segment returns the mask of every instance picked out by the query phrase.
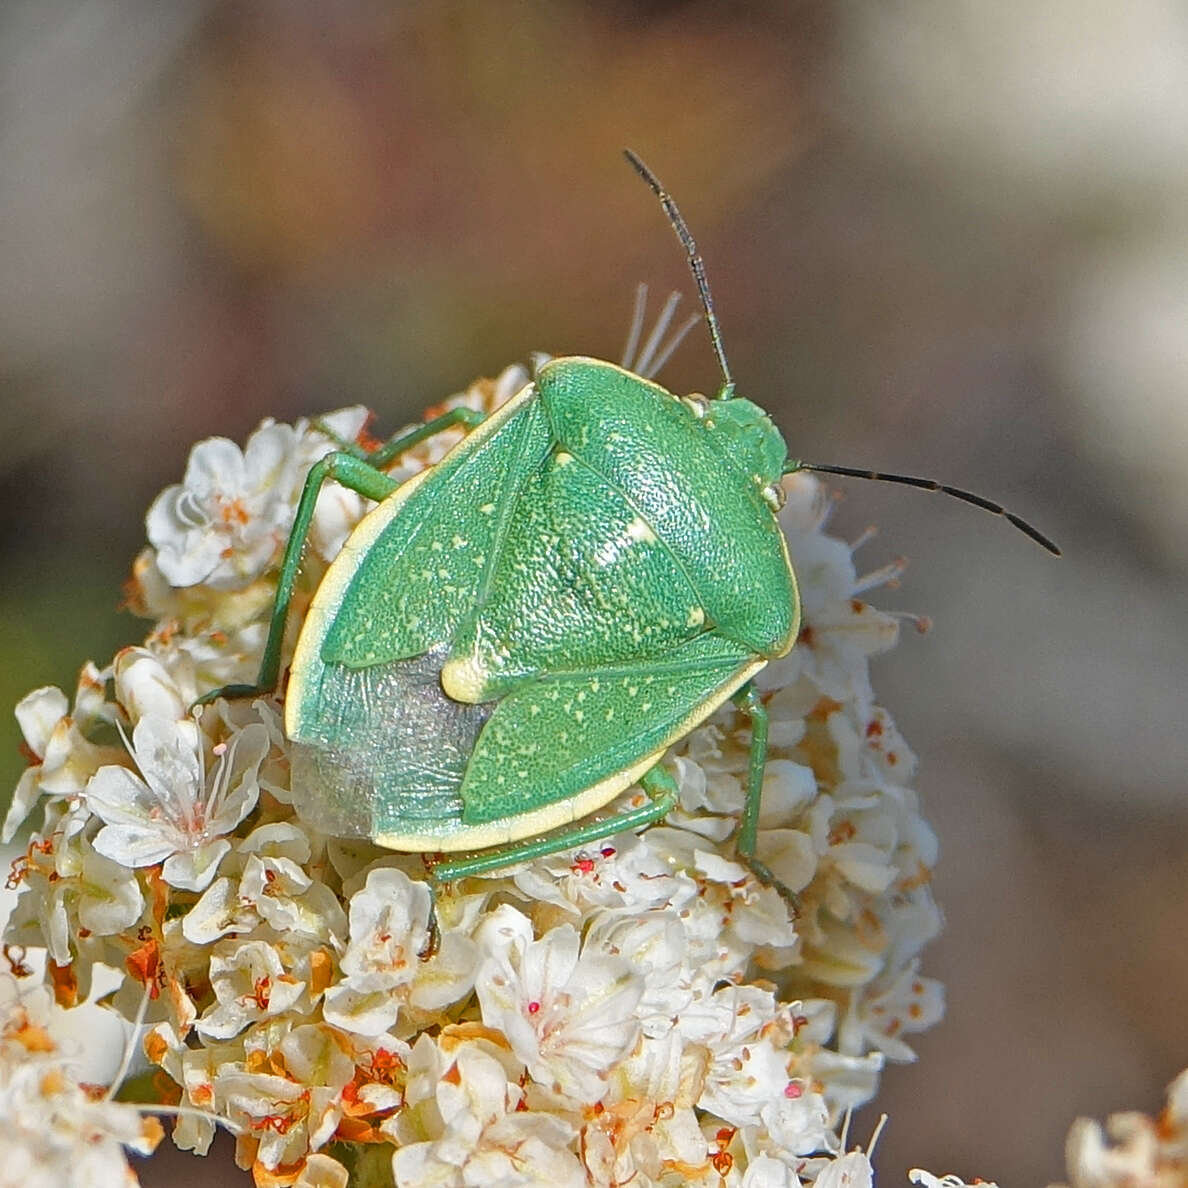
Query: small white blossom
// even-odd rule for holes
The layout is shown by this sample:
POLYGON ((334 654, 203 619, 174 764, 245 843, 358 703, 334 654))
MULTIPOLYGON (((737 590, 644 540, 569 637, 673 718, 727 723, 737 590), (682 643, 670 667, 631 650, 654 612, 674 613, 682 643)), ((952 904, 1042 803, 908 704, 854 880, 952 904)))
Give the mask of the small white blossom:
POLYGON ((263 725, 248 725, 224 746, 207 778, 201 733, 194 721, 164 718, 153 714, 139 719, 134 730, 130 751, 140 771, 140 779, 125 767, 105 766, 90 780, 85 793, 88 806, 105 824, 94 839, 97 851, 128 866, 141 867, 163 862, 163 877, 173 886, 198 891, 208 886, 231 843, 223 836, 235 828, 254 807, 258 794, 257 771, 269 745, 263 725))
POLYGON ((0 972, 0 1114, 4 1127, 0 1165, 0 1185, 15 1188, 58 1188, 62 1183, 84 1188, 115 1188, 119 1185, 134 1185, 138 1182, 128 1163, 126 1150, 148 1155, 156 1146, 162 1133, 157 1120, 142 1117, 136 1107, 111 1100, 78 1082, 76 1070, 54 1037, 49 996, 44 987, 24 988, 9 972, 0 972))
POLYGON ((400 1146, 393 1158, 393 1172, 397 1188, 570 1188, 587 1188, 585 1172, 570 1147, 576 1133, 573 1124, 556 1114, 521 1109, 523 1098, 520 1088, 508 1082, 507 1073, 498 1061, 474 1045, 459 1049, 450 1064, 432 1086, 420 1081, 416 1090, 410 1085, 409 1109, 421 1115, 427 1132, 425 1140, 400 1146), (433 1092, 431 1104, 420 1097, 426 1088, 433 1092))
POLYGON ((157 551, 157 563, 171 585, 182 587, 203 583, 216 589, 233 590, 247 585, 264 572, 284 542, 293 518, 292 491, 296 466, 296 435, 293 427, 266 421, 250 436, 244 450, 228 439, 217 437, 198 443, 191 452, 183 482, 162 492, 147 512, 146 527, 149 540, 157 551))
POLYGON ((348 1031, 367 1036, 378 1036, 393 1026, 404 996, 393 992, 410 984, 416 976, 419 956, 427 944, 430 903, 429 889, 422 883, 414 883, 400 870, 384 866, 371 871, 363 888, 352 896, 350 904, 350 942, 340 962, 344 979, 326 994, 322 1010, 327 1020, 348 1031))
MULTIPOLYGON (((923 1169, 916 1168, 908 1171, 908 1179, 910 1183, 918 1185, 922 1188, 973 1188, 955 1174, 950 1173, 939 1177, 923 1169)), ((973 1182, 976 1188, 997 1188, 997 1184, 979 1179, 973 1182)))
POLYGON ((227 1039, 237 1034, 250 1024, 265 1018, 282 1014, 296 1006, 306 990, 305 983, 288 971, 277 948, 260 940, 237 943, 226 953, 215 951, 210 959, 210 980, 218 1002, 195 1023, 198 1032, 215 1039, 227 1039))
POLYGON ((679 908, 696 895, 696 886, 691 879, 671 869, 670 865, 634 834, 613 836, 577 850, 544 856, 539 862, 523 865, 513 876, 517 887, 535 901, 553 903, 575 916, 596 908, 608 908, 639 912, 668 906, 679 908))
POLYGON ((69 797, 79 793, 93 774, 104 764, 119 761, 119 751, 92 742, 88 734, 100 725, 114 721, 116 710, 105 698, 103 674, 89 661, 81 670, 72 714, 66 697, 58 688, 47 686, 33 691, 16 704, 15 713, 30 762, 19 781, 0 832, 0 842, 9 842, 24 822, 40 796, 69 797))
POLYGON ((195 695, 192 690, 183 691, 175 679, 156 656, 146 648, 129 647, 117 654, 112 665, 112 675, 117 701, 134 727, 143 717, 151 716, 174 721, 185 718, 195 695))
POLYGON ((902 1038, 906 1034, 923 1031, 935 1025, 944 1014, 944 988, 937 980, 920 976, 917 961, 900 970, 884 987, 876 983, 854 993, 839 1032, 839 1042, 843 1051, 857 1052, 873 1049, 880 1051, 891 1061, 912 1062, 916 1055, 902 1038))
POLYGON ((873 1188, 873 1168, 868 1155, 860 1150, 856 1150, 841 1155, 825 1164, 818 1173, 814 1182, 817 1188, 873 1188))
POLYGON ((536 941, 529 920, 507 905, 497 909, 484 923, 477 938, 484 957, 474 980, 485 1024, 501 1031, 535 1080, 581 1102, 594 1103, 606 1092, 606 1079, 613 1064, 633 1046, 639 1027, 634 1013, 644 992, 644 980, 625 960, 582 945, 577 932, 568 924, 559 925, 536 941))
POLYGON ((1187 1069, 1175 1079, 1168 1090, 1166 1107, 1158 1117, 1152 1118, 1134 1111, 1110 1115, 1104 1126, 1092 1119, 1080 1118, 1071 1127, 1066 1144, 1068 1184, 1071 1188, 1179 1188, 1188 1182, 1188 1073, 1187 1069))

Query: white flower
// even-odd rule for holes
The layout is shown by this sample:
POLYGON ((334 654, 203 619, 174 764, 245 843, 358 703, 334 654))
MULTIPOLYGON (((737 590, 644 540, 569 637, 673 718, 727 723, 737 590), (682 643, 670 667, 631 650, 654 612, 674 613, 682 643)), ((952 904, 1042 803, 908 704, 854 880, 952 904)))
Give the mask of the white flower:
POLYGON ((322 1153, 315 1153, 308 1157, 292 1188, 348 1188, 349 1180, 349 1170, 336 1160, 322 1153))
POLYGON ((785 1099, 785 1092, 791 1088, 797 1099, 803 1096, 802 1090, 789 1079, 787 1053, 779 1050, 765 1033, 775 1020, 775 1006, 771 994, 755 986, 725 986, 715 992, 704 1005, 703 1024, 685 1028, 686 1035, 709 1048, 711 1056, 698 1106, 737 1126, 759 1123, 761 1110, 773 1103, 785 1099))
POLYGON ((203 584, 230 591, 249 585, 268 568, 287 537, 293 514, 292 495, 296 465, 296 433, 291 426, 265 421, 249 438, 244 451, 227 438, 213 437, 197 444, 191 452, 183 482, 165 489, 155 500, 146 516, 146 532, 157 553, 157 564, 171 585, 182 587, 203 584))
POLYGON ((210 980, 218 1002, 197 1021, 196 1028, 202 1034, 217 1039, 231 1038, 251 1023, 281 1014, 297 1006, 306 991, 305 983, 291 973, 274 946, 262 941, 228 942, 235 946, 227 952, 215 952, 210 959, 210 980))
POLYGON ((201 732, 193 721, 164 718, 153 714, 139 719, 134 730, 131 751, 143 778, 120 766, 102 767, 86 787, 87 806, 105 823, 95 838, 95 849, 114 860, 136 868, 164 862, 163 876, 172 886, 199 891, 208 886, 231 843, 223 836, 235 828, 254 807, 259 791, 256 772, 268 749, 267 731, 261 724, 248 725, 226 744, 207 778, 201 732))
POLYGON ((652 1036, 662 1035, 674 1027, 678 1017, 694 998, 686 963, 687 937, 678 915, 670 911, 654 911, 638 914, 620 914, 604 910, 593 918, 586 935, 585 946, 592 952, 601 951, 613 957, 624 957, 644 978, 644 992, 635 1010, 645 1034, 652 1036))
POLYGON ((597 908, 614 908, 637 912, 668 906, 679 908, 694 897, 697 887, 689 877, 672 870, 668 863, 634 834, 619 834, 576 850, 546 856, 536 862, 523 865, 512 875, 518 888, 536 901, 552 903, 575 915, 597 908))
POLYGON ((925 1030, 933 1026, 944 1016, 944 990, 939 981, 921 976, 918 971, 918 962, 914 961, 900 971, 884 986, 874 985, 855 992, 840 1029, 839 1042, 843 1051, 860 1052, 873 1048, 884 1053, 888 1059, 901 1062, 915 1061, 915 1054, 901 1037, 906 1034, 925 1030))
POLYGON ((855 1150, 841 1155, 827 1163, 818 1173, 814 1182, 817 1188, 873 1188, 873 1168, 868 1155, 860 1150, 855 1150))
POLYGON ((94 664, 88 662, 80 672, 72 715, 66 696, 54 686, 42 687, 25 696, 14 709, 30 763, 20 778, 0 833, 0 843, 11 840, 43 793, 52 797, 72 796, 80 792, 94 773, 104 764, 118 761, 119 753, 113 748, 98 745, 89 740, 88 733, 101 724, 115 721, 116 708, 106 701, 104 677, 94 664))
POLYGON ((57 1188, 64 1183, 81 1188, 114 1188, 118 1185, 134 1185, 138 1182, 128 1163, 125 1149, 148 1155, 158 1144, 162 1131, 155 1119, 142 1117, 136 1107, 99 1096, 79 1084, 74 1066, 63 1054, 53 1033, 49 995, 44 987, 26 989, 7 971, 0 973, 0 1114, 4 1127, 0 1179, 3 1188, 57 1188))
POLYGON ((485 1024, 501 1031, 535 1080, 579 1101, 591 1104, 605 1095, 609 1070, 633 1045, 640 1026, 634 1014, 644 992, 644 979, 624 960, 582 945, 576 930, 566 923, 553 928, 536 941, 529 920, 513 908, 504 904, 482 924, 477 938, 484 957, 474 980, 485 1024))
POLYGON ((801 1182, 800 1178, 787 1163, 764 1154, 759 1154, 749 1162, 738 1188, 800 1188, 801 1182))
MULTIPOLYGON (((242 1165, 274 1172, 280 1165, 295 1167, 331 1139, 344 1112, 344 1090, 354 1074, 354 1064, 341 1048, 329 1028, 318 1024, 307 1024, 290 1030, 271 1051, 260 1051, 260 1058, 245 1064, 226 1060, 214 1074, 211 1085, 216 1103, 242 1130, 236 1153, 242 1165), (249 1067, 283 1068, 287 1074, 249 1071, 249 1067)), ((262 1170, 257 1170, 256 1182, 268 1182, 262 1170)))
MULTIPOLYGON (((939 1177, 923 1169, 916 1168, 908 1171, 908 1178, 911 1183, 926 1188, 973 1188, 955 1174, 950 1173, 939 1177)), ((973 1182, 977 1188, 997 1188, 997 1184, 979 1179, 973 1182)))
POLYGON ((416 975, 420 954, 426 946, 431 902, 427 885, 413 882, 402 871, 388 866, 371 870, 363 888, 350 898, 350 942, 340 962, 344 978, 324 996, 323 1011, 327 1020, 342 1029, 365 1036, 377 1036, 390 1029, 406 996, 393 992, 411 983, 416 975))
POLYGON ((1188 1073, 1186 1069, 1169 1086, 1167 1105, 1158 1117, 1152 1118, 1138 1112, 1127 1112, 1111 1115, 1104 1126, 1090 1119, 1080 1118, 1071 1127, 1066 1144, 1068 1181, 1072 1188, 1178 1188, 1188 1180, 1188 1073))
POLYGON ((498 1061, 476 1046, 466 1045, 457 1050, 452 1062, 433 1083, 423 1078, 410 1085, 408 1108, 422 1118, 427 1132, 424 1141, 403 1144, 393 1156, 393 1175, 398 1188, 587 1188, 586 1174, 570 1147, 577 1131, 571 1123, 556 1114, 523 1109, 523 1096, 519 1087, 508 1082, 506 1071, 498 1061), (421 1096, 427 1090, 433 1094, 431 1102, 421 1096))
POLYGON ((183 691, 158 658, 145 648, 129 647, 117 654, 112 665, 113 682, 118 703, 124 710, 129 721, 135 726, 142 717, 151 716, 172 720, 184 719, 197 693, 192 690, 183 691))

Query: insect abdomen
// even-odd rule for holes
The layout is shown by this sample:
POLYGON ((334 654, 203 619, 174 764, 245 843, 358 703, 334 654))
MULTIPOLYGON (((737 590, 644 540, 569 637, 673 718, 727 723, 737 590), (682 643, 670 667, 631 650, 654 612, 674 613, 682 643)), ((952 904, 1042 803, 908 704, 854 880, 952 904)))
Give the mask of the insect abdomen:
POLYGON ((310 793, 299 806, 303 815, 319 829, 331 835, 370 837, 394 832, 424 834, 429 849, 461 825, 462 807, 459 789, 476 740, 494 705, 456 702, 443 694, 438 676, 449 649, 440 646, 420 656, 359 670, 336 664, 325 664, 303 710, 294 749, 292 786, 310 793))

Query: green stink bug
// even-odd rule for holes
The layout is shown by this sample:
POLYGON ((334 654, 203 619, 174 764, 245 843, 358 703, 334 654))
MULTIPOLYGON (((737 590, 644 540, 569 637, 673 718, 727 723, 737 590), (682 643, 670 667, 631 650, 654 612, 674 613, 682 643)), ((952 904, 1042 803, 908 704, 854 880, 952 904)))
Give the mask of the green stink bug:
MULTIPOLYGON (((317 590, 296 647, 285 696, 285 728, 294 745, 294 779, 305 815, 330 834, 361 836, 398 851, 482 853, 435 864, 435 877, 447 880, 591 841, 663 818, 677 800, 676 783, 659 762, 668 748, 731 698, 752 724, 746 804, 735 840, 737 854, 763 881, 776 882, 755 855, 767 736, 767 713, 751 681, 759 670, 794 647, 801 619, 796 581, 778 520, 782 477, 799 469, 867 473, 789 461, 783 438, 761 407, 735 396, 701 259, 676 206, 641 160, 627 157, 654 190, 687 252, 724 382, 715 399, 677 398, 649 379, 610 363, 578 356, 553 359, 514 397, 489 417, 458 408, 362 457, 346 450, 328 454, 309 473, 286 550, 258 684, 217 690, 205 699, 270 691, 277 686, 286 618, 319 488, 330 477, 378 503, 354 531, 317 590), (382 469, 411 447, 460 420, 472 431, 434 467, 399 486, 382 469), (648 793, 648 804, 605 820, 585 820, 638 780, 648 793)), ((942 491, 1002 515, 1045 546, 1056 547, 1024 521, 976 495, 907 476, 871 475, 942 491)))

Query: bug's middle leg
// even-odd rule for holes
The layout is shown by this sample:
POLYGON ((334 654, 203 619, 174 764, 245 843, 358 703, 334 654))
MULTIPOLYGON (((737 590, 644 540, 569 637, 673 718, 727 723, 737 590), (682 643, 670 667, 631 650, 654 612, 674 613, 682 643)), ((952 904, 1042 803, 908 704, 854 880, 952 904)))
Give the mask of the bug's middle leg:
POLYGON ((736 834, 735 845, 737 856, 756 876, 760 881, 778 891, 795 915, 798 905, 797 895, 776 877, 767 865, 757 857, 758 830, 767 753, 768 731, 768 713, 753 682, 748 682, 733 697, 734 704, 749 718, 751 726, 751 739, 748 765, 746 795, 743 812, 736 834))

